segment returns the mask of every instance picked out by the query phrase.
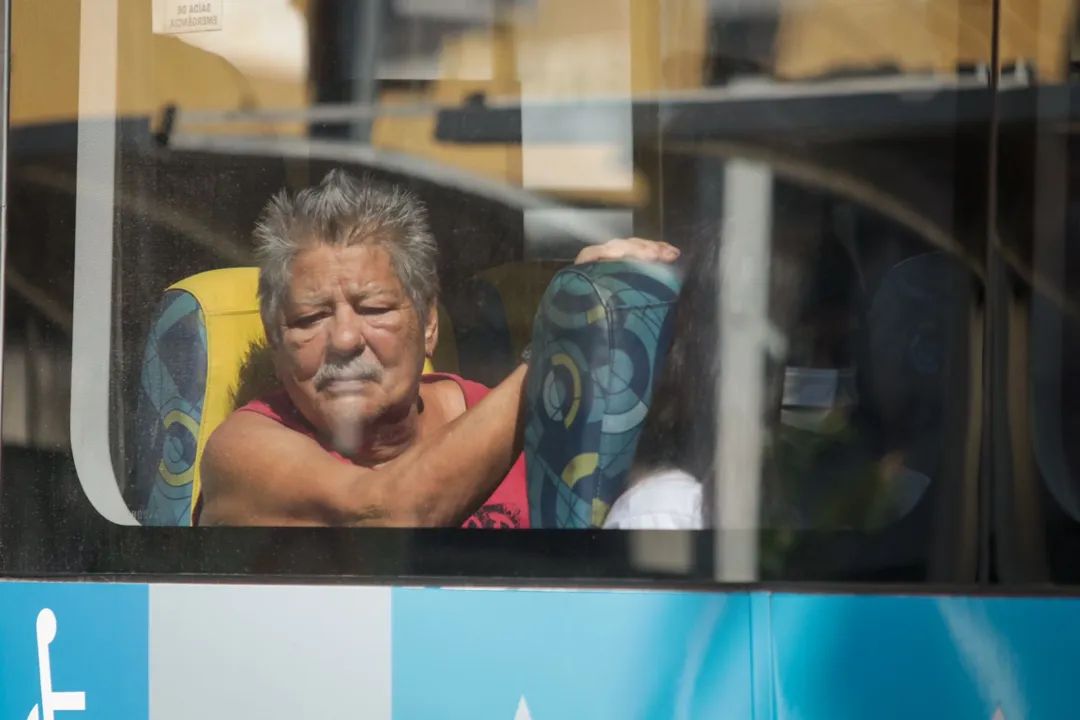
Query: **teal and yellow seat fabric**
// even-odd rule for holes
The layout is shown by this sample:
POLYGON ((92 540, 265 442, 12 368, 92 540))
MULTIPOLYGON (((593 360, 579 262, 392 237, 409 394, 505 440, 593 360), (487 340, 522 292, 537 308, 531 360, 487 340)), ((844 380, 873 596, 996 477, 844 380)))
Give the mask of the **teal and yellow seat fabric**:
POLYGON ((135 505, 136 515, 144 525, 190 525, 192 505, 199 492, 199 460, 210 433, 230 413, 230 393, 236 389, 240 368, 250 348, 265 339, 256 297, 258 270, 254 268, 231 268, 201 273, 177 282, 166 290, 155 313, 145 346, 137 411, 136 478, 129 504, 135 505))
POLYGON ((557 274, 541 300, 532 333, 532 364, 528 386, 525 446, 531 519, 533 528, 589 528, 602 526, 612 503, 623 492, 661 363, 669 345, 681 279, 673 266, 635 263, 602 263, 568 267, 557 274))
MULTIPOLYGON (((181 280, 165 290, 152 319, 144 349, 136 414, 136 468, 124 496, 144 525, 187 526, 201 487, 199 467, 203 449, 211 433, 246 397, 246 375, 258 364, 252 358, 266 342, 257 303, 258 268, 244 267, 206 271, 181 280)), ((466 302, 457 304, 460 318, 456 323, 444 305, 439 306, 440 342, 424 371, 450 372, 493 385, 512 370, 530 336, 534 313, 546 286, 561 264, 518 262, 487 269, 466 284, 466 302)))

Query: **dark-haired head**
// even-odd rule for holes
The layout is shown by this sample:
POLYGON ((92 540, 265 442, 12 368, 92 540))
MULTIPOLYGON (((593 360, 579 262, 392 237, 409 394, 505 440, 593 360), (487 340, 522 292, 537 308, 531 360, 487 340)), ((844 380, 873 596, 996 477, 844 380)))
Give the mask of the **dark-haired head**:
MULTIPOLYGON (((717 461, 721 367, 721 324, 722 243, 718 234, 704 235, 684 250, 685 279, 674 314, 672 341, 656 381, 651 408, 640 436, 631 483, 661 470, 678 469, 704 483, 705 522, 709 523, 717 461)), ((801 443, 815 433, 787 426, 794 419, 812 425, 814 412, 800 416, 782 408, 788 367, 827 368, 837 374, 856 365, 858 312, 855 266, 848 252, 836 242, 822 246, 818 239, 780 228, 773 232, 767 296, 767 318, 774 335, 780 337, 782 348, 761 344, 764 369, 764 405, 761 417, 739 418, 739 422, 763 422, 766 441, 776 447, 777 430, 783 428, 781 444, 801 443)), ((865 401, 841 413, 843 426, 859 438, 840 451, 812 452, 810 474, 848 473, 838 466, 850 462, 865 467, 881 454, 877 418, 865 401)), ((763 481, 765 503, 778 493, 768 477, 792 474, 792 468, 782 468, 790 459, 766 453, 763 481)), ((808 443, 821 448, 817 439, 808 443)))

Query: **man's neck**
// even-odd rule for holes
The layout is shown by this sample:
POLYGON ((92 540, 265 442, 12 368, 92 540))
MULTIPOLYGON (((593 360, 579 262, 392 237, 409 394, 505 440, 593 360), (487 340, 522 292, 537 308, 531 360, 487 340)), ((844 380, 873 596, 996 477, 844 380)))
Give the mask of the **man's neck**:
POLYGON ((351 449, 339 448, 339 452, 355 464, 364 467, 375 467, 393 460, 405 452, 427 433, 451 421, 465 411, 466 405, 462 391, 455 382, 442 382, 422 383, 419 389, 419 397, 407 406, 385 414, 360 432, 358 446, 351 449))
POLYGON ((414 403, 408 410, 400 411, 391 417, 384 416, 357 432, 359 443, 355 448, 341 447, 339 451, 355 464, 364 467, 376 467, 395 459, 408 450, 421 435, 421 422, 417 408, 414 403))

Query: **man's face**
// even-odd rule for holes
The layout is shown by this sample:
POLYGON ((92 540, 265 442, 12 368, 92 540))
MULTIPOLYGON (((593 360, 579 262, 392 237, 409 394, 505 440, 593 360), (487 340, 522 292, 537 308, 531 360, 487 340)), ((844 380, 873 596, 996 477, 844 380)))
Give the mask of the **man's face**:
POLYGON ((280 320, 282 341, 275 354, 277 372, 293 402, 310 423, 331 438, 337 450, 348 455, 363 446, 363 433, 407 416, 415 400, 425 358, 433 352, 437 338, 437 312, 431 307, 426 328, 420 328, 419 315, 404 290, 386 251, 375 243, 341 248, 319 245, 298 255, 293 261, 289 286, 280 320))

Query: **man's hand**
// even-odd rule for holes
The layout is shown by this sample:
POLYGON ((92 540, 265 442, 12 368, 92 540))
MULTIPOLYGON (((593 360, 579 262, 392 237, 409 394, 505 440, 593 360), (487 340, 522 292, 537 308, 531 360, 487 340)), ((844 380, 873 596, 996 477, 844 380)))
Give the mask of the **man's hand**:
POLYGON ((668 243, 634 237, 613 239, 601 245, 590 246, 582 250, 575 260, 575 264, 583 264, 593 262, 606 262, 622 260, 635 260, 649 262, 673 262, 680 256, 680 251, 668 243))

